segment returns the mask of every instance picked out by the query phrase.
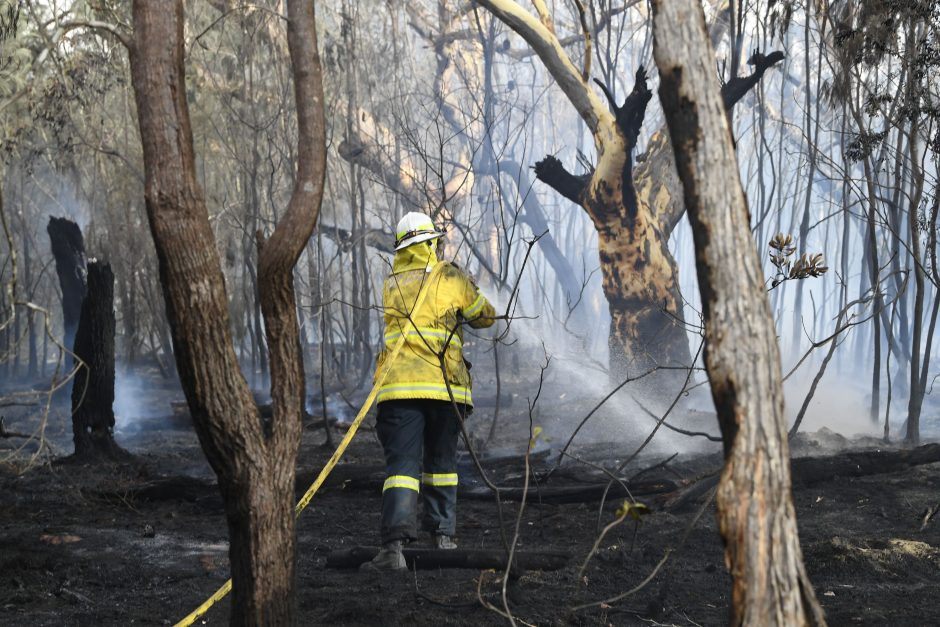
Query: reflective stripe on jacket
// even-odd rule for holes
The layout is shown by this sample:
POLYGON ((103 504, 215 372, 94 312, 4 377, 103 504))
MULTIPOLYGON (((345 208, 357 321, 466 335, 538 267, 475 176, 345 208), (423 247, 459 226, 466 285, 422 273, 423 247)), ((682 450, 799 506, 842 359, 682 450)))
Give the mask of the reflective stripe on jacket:
POLYGON ((475 328, 489 327, 494 323, 495 310, 468 276, 452 263, 438 261, 433 249, 423 242, 408 247, 396 253, 392 273, 385 281, 383 297, 385 326, 384 345, 378 356, 376 372, 380 370, 391 347, 404 335, 405 343, 378 392, 377 401, 416 399, 451 400, 451 393, 456 402, 472 405, 470 374, 462 355, 463 337, 462 320, 475 328), (419 292, 428 281, 428 294, 419 310, 413 311, 419 292), (439 355, 443 352, 443 369, 439 355), (434 273, 430 272, 437 265, 441 265, 434 273))

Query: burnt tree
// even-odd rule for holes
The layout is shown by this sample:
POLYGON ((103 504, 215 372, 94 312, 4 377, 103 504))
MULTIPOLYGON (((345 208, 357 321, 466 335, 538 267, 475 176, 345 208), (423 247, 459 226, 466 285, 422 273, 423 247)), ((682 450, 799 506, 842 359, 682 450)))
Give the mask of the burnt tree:
MULTIPOLYGON (((642 163, 634 170, 633 152, 650 98, 645 69, 639 67, 632 93, 619 106, 605 85, 598 83, 608 102, 604 103, 588 83, 586 74, 575 67, 550 26, 550 18, 542 8, 537 18, 513 0, 477 0, 529 43, 593 134, 598 162, 593 169, 580 175, 571 174, 555 156, 548 156, 536 164, 536 177, 587 212, 597 231, 604 290, 611 316, 609 340, 611 370, 615 372, 635 372, 656 365, 689 365, 692 360, 683 321, 683 311, 675 261, 668 248, 669 237, 685 209, 665 128, 654 135, 642 163)), ((729 110, 784 55, 778 52, 767 56, 757 54, 750 60, 755 69, 750 76, 731 79, 722 91, 729 110)))
POLYGON ((779 352, 761 267, 750 228, 748 209, 741 183, 725 106, 711 79, 716 60, 707 36, 703 11, 699 0, 653 0, 654 55, 660 74, 660 94, 693 233, 705 328, 705 361, 724 444, 725 462, 717 492, 718 519, 732 581, 731 625, 822 625, 826 622, 808 577, 802 557, 791 490, 791 476, 779 352))
POLYGON ((218 479, 228 523, 233 594, 230 622, 234 625, 287 625, 295 623, 294 584, 294 493, 295 461, 300 442, 304 384, 292 271, 317 222, 325 173, 325 117, 314 3, 308 0, 288 0, 286 26, 298 123, 297 170, 288 206, 268 240, 259 233, 258 281, 270 357, 272 418, 263 422, 234 351, 224 278, 203 192, 198 182, 184 71, 183 2, 133 1, 133 39, 127 42, 145 169, 145 205, 157 255, 178 373, 200 443, 218 479))
POLYGON ((74 452, 75 457, 80 459, 92 457, 120 457, 126 454, 112 439, 115 420, 113 410, 115 375, 115 349, 114 278, 109 264, 93 260, 87 264, 87 290, 81 306, 81 313, 75 337, 73 353, 81 363, 74 376, 71 396, 74 452))
MULTIPOLYGON (((60 286, 64 331, 63 344, 67 350, 72 350, 86 288, 87 261, 83 237, 80 227, 74 222, 66 218, 50 217, 47 228, 60 286)), ((71 363, 71 357, 67 357, 67 363, 71 363)))

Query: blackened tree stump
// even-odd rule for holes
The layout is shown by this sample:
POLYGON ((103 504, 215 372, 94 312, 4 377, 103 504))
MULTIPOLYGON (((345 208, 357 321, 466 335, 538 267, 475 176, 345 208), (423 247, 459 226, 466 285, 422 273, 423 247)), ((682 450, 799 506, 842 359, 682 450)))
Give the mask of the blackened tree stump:
POLYGON ((115 317, 113 304, 114 296, 113 288, 114 278, 109 264, 92 260, 87 266, 87 292, 81 306, 81 315, 75 336, 74 353, 83 364, 77 370, 72 389, 72 408, 73 438, 76 458, 99 457, 123 457, 127 454, 112 439, 115 420, 113 410, 115 375, 115 317))

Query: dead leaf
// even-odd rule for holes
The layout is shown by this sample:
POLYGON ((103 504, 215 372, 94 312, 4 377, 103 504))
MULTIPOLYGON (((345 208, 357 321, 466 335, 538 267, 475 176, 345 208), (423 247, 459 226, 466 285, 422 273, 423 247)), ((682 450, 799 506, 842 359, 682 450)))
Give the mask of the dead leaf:
POLYGON ((40 541, 48 544, 55 545, 75 543, 81 540, 80 536, 65 534, 42 534, 39 538, 40 541))
POLYGON ((216 562, 213 556, 209 555, 201 555, 199 558, 200 563, 204 569, 208 572, 214 571, 216 568, 216 562))

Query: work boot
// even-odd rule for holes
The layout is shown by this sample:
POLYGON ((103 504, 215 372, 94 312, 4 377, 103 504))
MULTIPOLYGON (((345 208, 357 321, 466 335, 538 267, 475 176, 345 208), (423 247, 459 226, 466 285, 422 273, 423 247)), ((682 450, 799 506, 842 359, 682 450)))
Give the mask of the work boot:
POLYGON ((377 572, 386 572, 397 571, 406 569, 406 563, 402 551, 402 540, 396 540, 385 543, 382 548, 372 560, 361 565, 359 570, 377 572))
POLYGON ((435 549, 444 550, 450 550, 457 549, 457 545, 454 541, 451 536, 445 535, 434 535, 432 538, 432 545, 435 549))

